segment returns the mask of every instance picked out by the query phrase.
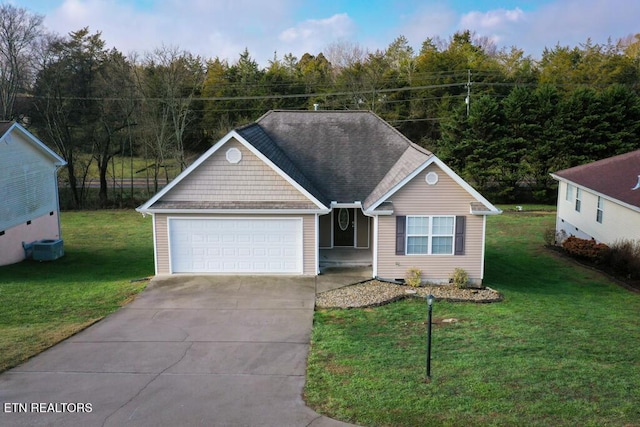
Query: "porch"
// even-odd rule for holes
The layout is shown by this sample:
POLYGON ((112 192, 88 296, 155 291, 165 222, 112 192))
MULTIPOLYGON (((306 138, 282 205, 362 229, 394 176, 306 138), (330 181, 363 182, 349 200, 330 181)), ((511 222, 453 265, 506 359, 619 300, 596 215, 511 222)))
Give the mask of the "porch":
POLYGON ((330 249, 319 249, 319 266, 321 270, 334 267, 372 267, 373 256, 370 248, 339 247, 335 247, 330 249))

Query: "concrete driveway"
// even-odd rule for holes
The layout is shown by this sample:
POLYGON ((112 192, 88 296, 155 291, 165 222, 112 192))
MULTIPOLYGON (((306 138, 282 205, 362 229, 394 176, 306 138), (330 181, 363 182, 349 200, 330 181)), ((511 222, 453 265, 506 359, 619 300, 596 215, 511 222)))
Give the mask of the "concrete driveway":
POLYGON ((315 298, 316 279, 296 277, 216 277, 175 276, 154 279, 135 301, 87 329, 0 376, 0 426, 271 426, 344 426, 348 425, 321 416, 305 406, 302 397, 315 298))

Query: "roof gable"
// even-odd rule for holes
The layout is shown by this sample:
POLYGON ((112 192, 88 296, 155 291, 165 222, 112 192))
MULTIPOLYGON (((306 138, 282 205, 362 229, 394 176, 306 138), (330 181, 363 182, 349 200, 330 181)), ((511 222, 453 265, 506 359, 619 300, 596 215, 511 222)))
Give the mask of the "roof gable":
POLYGON ((640 209, 640 189, 633 190, 640 179, 640 150, 631 152, 575 167, 559 171, 552 175, 555 179, 568 181, 629 205, 640 209))
POLYGON ((428 154, 416 149, 412 146, 406 150, 366 199, 363 204, 363 208, 367 210, 374 204, 379 205, 386 194, 393 190, 396 186, 402 183, 427 161, 432 155, 428 154))
POLYGON ((317 209, 323 210, 327 208, 296 181, 291 178, 274 163, 249 143, 236 131, 232 131, 212 147, 153 197, 136 209, 141 212, 155 212, 163 210, 172 211, 186 209, 211 210, 242 209, 250 210, 317 209), (236 185, 229 186, 222 181, 227 181, 225 176, 206 178, 213 181, 208 185, 205 178, 209 173, 207 166, 211 160, 220 164, 220 158, 225 156, 221 149, 229 144, 239 144, 251 154, 253 166, 248 170, 241 167, 232 174, 237 177, 239 172, 246 179, 256 170, 256 161, 260 164, 257 178, 264 179, 265 193, 261 195, 259 185, 251 187, 251 182, 236 179, 236 185), (270 198, 275 192, 266 193, 275 177, 282 180, 279 185, 286 182, 288 189, 283 190, 286 193, 296 192, 284 197, 288 200, 274 200, 270 198), (252 194, 260 194, 250 201, 242 199, 252 194), (243 189, 238 185, 250 186, 243 189), (269 169, 261 172, 263 167, 269 169), (238 197, 232 197, 234 192, 238 197), (185 197, 180 196, 183 192, 185 197))
POLYGON ((368 202, 366 209, 372 211, 390 200, 387 200, 395 194, 408 183, 413 180, 421 173, 431 165, 435 165, 473 198, 470 202, 470 213, 478 215, 493 215, 502 213, 502 211, 493 205, 476 190, 450 168, 434 155, 431 155, 425 162, 415 169, 402 180, 399 181, 376 200, 372 200, 368 202))
POLYGON ((14 142, 14 133, 19 135, 21 143, 26 143, 38 152, 54 165, 58 166, 62 166, 66 165, 66 161, 48 147, 41 141, 19 124, 13 121, 0 121, 0 142, 4 142, 6 144, 10 144, 14 142))

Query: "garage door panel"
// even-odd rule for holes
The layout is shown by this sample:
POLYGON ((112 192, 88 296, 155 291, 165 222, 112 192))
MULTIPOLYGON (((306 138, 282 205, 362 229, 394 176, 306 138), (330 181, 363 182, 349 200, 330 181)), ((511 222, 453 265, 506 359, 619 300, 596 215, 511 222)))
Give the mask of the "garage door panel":
POLYGON ((237 242, 240 243, 251 243, 253 240, 251 235, 249 234, 238 234, 237 237, 237 242))
POLYGON ((197 273, 302 273, 303 252, 302 245, 302 220, 298 218, 276 219, 253 219, 249 218, 233 219, 209 218, 203 219, 169 218, 170 252, 172 272, 197 273))

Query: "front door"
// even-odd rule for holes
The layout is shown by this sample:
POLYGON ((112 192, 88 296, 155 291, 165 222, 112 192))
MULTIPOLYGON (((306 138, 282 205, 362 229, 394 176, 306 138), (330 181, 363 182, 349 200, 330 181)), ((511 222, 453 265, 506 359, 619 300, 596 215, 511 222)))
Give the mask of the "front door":
POLYGON ((333 210, 334 220, 334 246, 353 247, 355 246, 354 234, 355 218, 355 210, 352 208, 339 208, 333 210))

